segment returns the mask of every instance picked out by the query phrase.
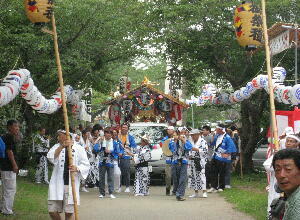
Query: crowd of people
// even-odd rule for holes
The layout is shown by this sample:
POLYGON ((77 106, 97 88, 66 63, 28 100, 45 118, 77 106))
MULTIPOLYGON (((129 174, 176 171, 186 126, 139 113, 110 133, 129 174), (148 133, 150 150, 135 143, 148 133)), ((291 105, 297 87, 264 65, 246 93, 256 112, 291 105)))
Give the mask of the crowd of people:
MULTIPOLYGON (((130 173, 131 163, 134 163, 135 173, 134 183, 132 188, 134 196, 149 196, 150 176, 151 169, 148 163, 151 159, 152 141, 149 134, 140 134, 140 143, 136 143, 135 139, 129 132, 130 124, 124 123, 119 128, 107 127, 103 128, 99 125, 85 128, 80 125, 76 131, 71 130, 69 138, 63 129, 57 131, 57 144, 51 147, 45 128, 41 127, 33 140, 33 150, 35 154, 36 168, 35 181, 39 184, 43 183, 49 184, 48 203, 48 210, 52 219, 60 219, 60 213, 65 212, 66 219, 72 219, 74 211, 72 190, 69 186, 71 182, 70 173, 75 173, 75 185, 78 205, 80 204, 79 191, 88 192, 88 188, 99 188, 99 198, 103 199, 107 195, 114 200, 120 192, 130 193, 130 173), (54 166, 50 182, 48 177, 48 161, 54 166), (69 153, 73 159, 73 165, 69 166, 69 153), (67 150, 70 145, 72 151, 67 150)), ((207 199, 209 193, 215 193, 231 188, 230 179, 232 166, 238 155, 240 144, 239 135, 235 128, 226 128, 224 124, 219 124, 213 133, 208 125, 198 129, 189 129, 185 127, 177 127, 169 126, 166 131, 166 135, 160 142, 160 146, 167 147, 171 153, 164 157, 166 162, 165 171, 166 196, 175 196, 177 201, 184 201, 187 186, 195 192, 189 198, 203 197, 207 199), (202 192, 201 197, 198 192, 202 192)), ((299 151, 300 137, 290 132, 290 127, 281 138, 284 142, 284 148, 266 161, 264 165, 270 174, 269 201, 269 207, 270 219, 277 219, 273 216, 300 215, 293 208, 299 201, 299 151), (283 202, 288 204, 284 210, 281 206, 283 202), (274 209, 280 212, 274 214, 274 209)), ((16 191, 16 176, 18 170, 15 138, 19 132, 19 123, 15 120, 8 120, 7 125, 7 132, 2 139, 6 146, 5 155, 0 161, 3 194, 0 203, 1 212, 6 215, 12 215, 14 198, 16 191)))

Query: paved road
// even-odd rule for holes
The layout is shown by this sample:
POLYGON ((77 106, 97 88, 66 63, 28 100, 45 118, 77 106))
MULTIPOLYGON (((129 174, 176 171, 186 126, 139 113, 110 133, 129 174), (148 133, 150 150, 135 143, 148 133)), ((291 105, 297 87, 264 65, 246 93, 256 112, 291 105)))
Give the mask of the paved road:
MULTIPOLYGON (((85 193, 81 192, 81 204, 79 207, 80 219, 89 220, 103 219, 110 220, 163 220, 167 219, 172 220, 238 220, 252 220, 254 219, 234 209, 232 205, 224 200, 225 199, 217 194, 209 194, 207 199, 201 198, 193 199, 187 198, 187 200, 183 202, 179 202, 175 200, 175 197, 171 196, 164 196, 165 188, 160 186, 150 187, 150 196, 144 197, 135 197, 131 194, 122 193, 116 194, 117 198, 112 200, 108 197, 102 199, 98 198, 99 193, 97 189, 90 189, 90 193, 85 193)), ((191 195, 192 192, 188 190, 186 195, 191 195)))

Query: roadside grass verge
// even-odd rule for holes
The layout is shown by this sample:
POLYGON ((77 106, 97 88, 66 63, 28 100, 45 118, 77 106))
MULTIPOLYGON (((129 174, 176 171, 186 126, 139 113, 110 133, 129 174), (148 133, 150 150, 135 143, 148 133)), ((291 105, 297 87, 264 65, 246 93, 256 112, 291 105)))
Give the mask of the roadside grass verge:
POLYGON ((237 209, 238 210, 248 214, 258 220, 266 220, 267 200, 268 195, 265 189, 267 182, 266 175, 262 173, 258 174, 253 174, 245 175, 242 180, 239 176, 235 175, 232 176, 231 183, 232 188, 224 191, 220 194, 225 197, 227 201, 234 204, 237 209))
POLYGON ((35 184, 22 177, 17 177, 17 191, 14 204, 15 216, 5 216, 0 214, 0 219, 26 220, 39 220, 44 219, 42 220, 50 219, 48 214, 47 201, 48 185, 40 184, 35 184))

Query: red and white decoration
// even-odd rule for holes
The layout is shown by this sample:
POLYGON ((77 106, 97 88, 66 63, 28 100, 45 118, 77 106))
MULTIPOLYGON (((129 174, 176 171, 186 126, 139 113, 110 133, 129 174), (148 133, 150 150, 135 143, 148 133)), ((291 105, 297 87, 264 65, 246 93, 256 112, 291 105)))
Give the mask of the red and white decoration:
MULTIPOLYGON (((32 108, 40 113, 51 114, 58 110, 62 104, 61 93, 59 88, 55 93, 50 99, 46 99, 40 92, 35 85, 30 75, 30 72, 26 69, 15 70, 9 71, 8 75, 4 78, 1 84, 0 89, 0 107, 5 105, 12 101, 21 91, 21 95, 32 108)), ((65 97, 68 103, 72 105, 77 105, 80 101, 83 94, 82 90, 74 90, 71 86, 67 85, 64 87, 65 93, 65 97)))
MULTIPOLYGON (((205 105, 204 104, 209 101, 213 104, 221 104, 225 105, 234 104, 242 101, 249 98, 256 90, 261 89, 265 89, 265 91, 269 93, 268 80, 268 75, 259 75, 252 80, 252 81, 247 83, 246 86, 241 88, 230 94, 226 93, 221 93, 216 96, 216 90, 217 90, 213 84, 208 84, 203 86, 203 90, 200 96, 196 97, 192 96, 190 100, 186 100, 186 104, 196 104, 199 106, 205 105)), ((300 105, 300 84, 294 85, 293 87, 287 86, 282 85, 285 79, 286 75, 286 70, 282 67, 274 67, 273 70, 273 77, 272 81, 274 90, 274 97, 277 101, 285 104, 296 105, 300 105)))
POLYGON ((278 136, 282 135, 286 127, 291 127, 293 128, 295 133, 299 133, 300 131, 300 109, 297 108, 297 107, 293 110, 295 111, 276 111, 276 118, 278 130, 278 136))

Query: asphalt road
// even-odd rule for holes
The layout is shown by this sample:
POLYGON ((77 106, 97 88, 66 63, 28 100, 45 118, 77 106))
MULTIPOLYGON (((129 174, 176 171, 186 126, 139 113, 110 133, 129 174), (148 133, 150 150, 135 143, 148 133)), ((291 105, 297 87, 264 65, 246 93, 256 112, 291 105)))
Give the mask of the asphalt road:
POLYGON ((92 189, 87 193, 81 192, 81 204, 79 207, 79 213, 80 219, 89 220, 103 219, 108 220, 158 220, 162 219, 175 220, 205 220, 253 220, 253 218, 234 209, 234 208, 230 203, 226 202, 224 198, 216 193, 212 194, 208 194, 208 198, 199 198, 193 199, 187 197, 193 193, 188 189, 186 195, 187 200, 182 202, 176 201, 174 196, 165 196, 165 188, 160 186, 152 186, 150 189, 150 196, 142 197, 135 197, 131 192, 130 194, 122 192, 114 195, 118 198, 114 199, 107 197, 100 199, 98 189, 92 189))

